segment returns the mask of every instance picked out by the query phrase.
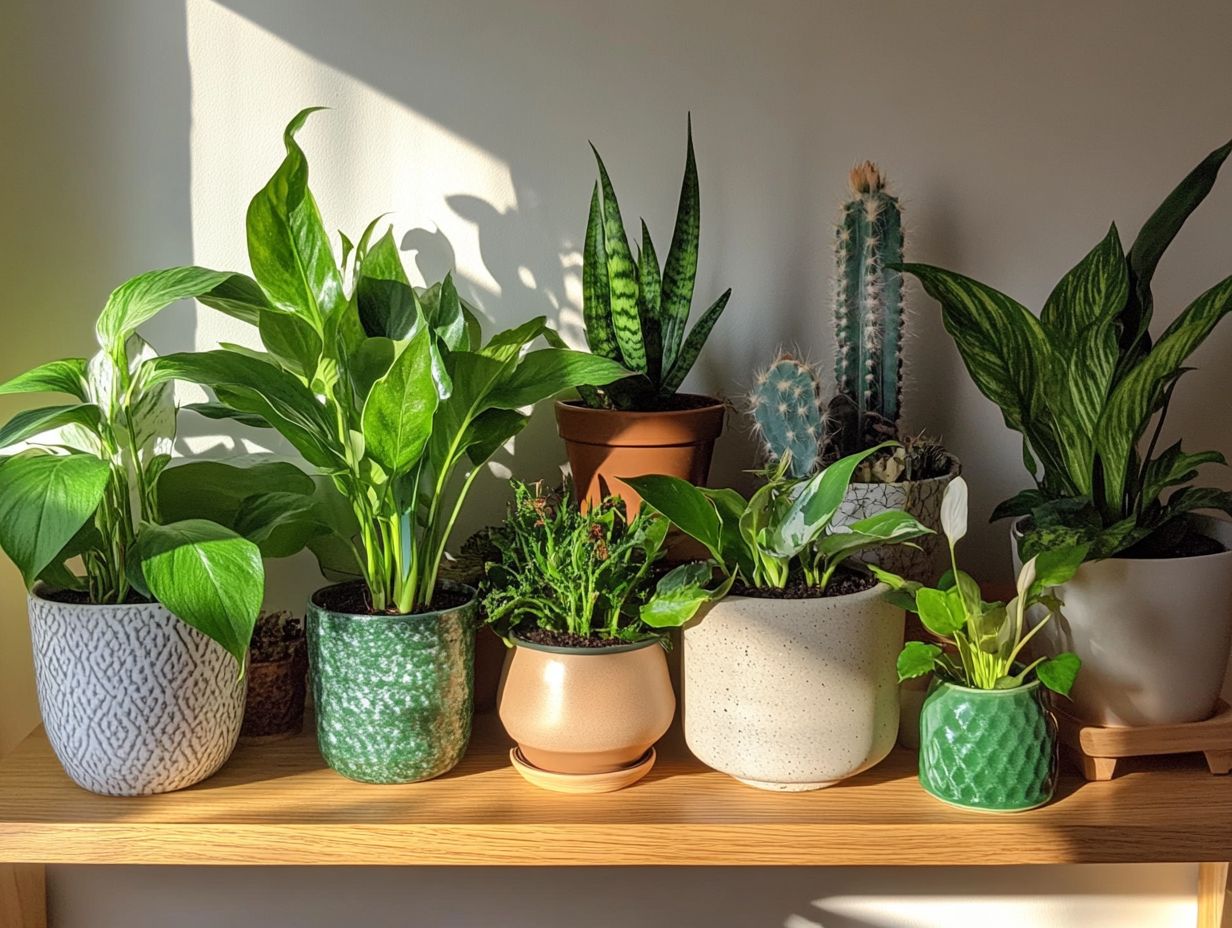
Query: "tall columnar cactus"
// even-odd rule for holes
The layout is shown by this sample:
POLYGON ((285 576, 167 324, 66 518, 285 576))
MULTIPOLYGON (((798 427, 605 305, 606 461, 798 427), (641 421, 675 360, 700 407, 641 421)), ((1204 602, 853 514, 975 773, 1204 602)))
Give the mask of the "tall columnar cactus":
POLYGON ((903 234, 898 199, 887 192, 884 178, 872 162, 865 162, 851 171, 852 199, 844 205, 836 234, 835 320, 837 349, 835 374, 838 395, 848 400, 846 413, 835 408, 832 425, 839 455, 849 454, 896 434, 900 408, 903 328, 902 275, 888 267, 903 260, 903 234))
POLYGON ((758 374, 747 399, 755 423, 754 430, 761 441, 765 455, 772 461, 777 461, 786 453, 790 454, 789 473, 794 477, 806 477, 820 465, 825 437, 825 425, 819 380, 814 370, 806 363, 784 354, 768 368, 758 374))

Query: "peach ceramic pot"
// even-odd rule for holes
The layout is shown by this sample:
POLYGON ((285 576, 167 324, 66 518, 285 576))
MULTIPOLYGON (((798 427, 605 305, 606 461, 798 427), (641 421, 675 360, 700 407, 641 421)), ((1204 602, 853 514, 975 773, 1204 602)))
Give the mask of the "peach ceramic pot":
POLYGON ((565 648, 518 641, 504 673, 499 700, 499 716, 509 736, 516 741, 525 760, 541 770, 567 774, 606 774, 638 763, 670 726, 675 712, 675 700, 663 648, 656 640, 604 648, 565 648))
POLYGON ((714 444, 723 429, 725 406, 720 400, 682 393, 679 398, 686 409, 646 412, 592 409, 579 402, 557 402, 555 406, 559 433, 564 441, 572 471, 575 492, 579 501, 595 502, 608 495, 621 495, 631 516, 640 509, 640 498, 621 478, 658 474, 680 477, 696 485, 705 485, 708 478, 714 444))

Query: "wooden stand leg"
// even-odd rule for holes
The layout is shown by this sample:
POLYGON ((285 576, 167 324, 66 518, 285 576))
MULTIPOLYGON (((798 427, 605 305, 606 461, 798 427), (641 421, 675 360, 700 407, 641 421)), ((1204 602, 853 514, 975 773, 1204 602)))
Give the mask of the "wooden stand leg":
POLYGON ((1204 752, 1207 764, 1209 769, 1212 774, 1223 775, 1228 774, 1232 769, 1232 751, 1226 750, 1212 750, 1204 752))
POLYGON ((1091 757, 1083 755, 1080 757, 1084 778, 1088 781, 1107 781, 1113 778, 1117 764, 1117 758, 1091 757))
POLYGON ((1225 901, 1227 896, 1229 864, 1225 862, 1219 863, 1208 862, 1199 864, 1198 887, 1198 913, 1197 922, 1198 928, 1224 928, 1225 901))
POLYGON ((46 896, 44 866, 37 864, 0 864, 0 928, 47 928, 46 896))

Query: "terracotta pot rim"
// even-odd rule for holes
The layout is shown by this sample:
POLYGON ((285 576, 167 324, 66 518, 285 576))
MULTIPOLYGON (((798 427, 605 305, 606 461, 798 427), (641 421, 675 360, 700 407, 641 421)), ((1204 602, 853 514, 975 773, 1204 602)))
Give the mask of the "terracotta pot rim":
POLYGON ((704 394, 679 393, 675 396, 708 400, 707 404, 680 409, 650 410, 641 410, 597 409, 587 406, 583 400, 556 400, 555 405, 558 410, 562 408, 578 414, 617 418, 642 417, 666 417, 685 418, 712 413, 717 408, 726 409, 727 403, 719 398, 704 394))
POLYGON ((1000 697, 1005 697, 1026 692, 1035 692, 1041 685, 1040 681, 1036 679, 1016 687, 1005 689, 986 689, 975 687, 970 687, 948 681, 937 679, 934 684, 935 690, 945 689, 979 696, 1000 697))
POLYGON ((318 598, 327 591, 350 585, 361 581, 347 581, 331 584, 315 590, 309 599, 310 611, 314 610, 331 616, 372 623, 406 622, 410 620, 432 621, 454 613, 465 612, 473 612, 478 607, 478 592, 474 587, 454 581, 444 580, 438 582, 438 588, 468 593, 470 597, 465 602, 449 608, 418 613, 400 614, 375 614, 341 612, 333 610, 319 603, 318 598))
MULTIPOLYGON (((1208 564, 1214 559, 1223 558, 1232 563, 1232 546, 1227 546, 1224 551, 1201 555, 1193 555, 1185 557, 1155 558, 1139 558, 1112 556, 1103 560, 1129 564, 1153 565, 1169 565, 1189 563, 1208 564)), ((1193 523, 1210 525, 1219 524, 1225 526, 1227 530, 1232 531, 1232 519, 1190 513, 1189 517, 1193 523)), ((1020 527, 1024 521, 1030 517, 1024 515, 1015 520, 1011 527, 1011 536, 1016 552, 1017 542, 1023 538, 1023 533, 1020 527)), ((1213 539, 1224 543, 1219 538, 1213 539)), ((1085 560, 1084 564, 1093 563, 1085 560)))
POLYGON ((655 638, 647 639, 643 641, 631 642, 599 648, 551 645, 526 641, 514 633, 515 646, 535 651, 554 654, 588 656, 598 656, 627 653, 640 650, 653 645, 661 645, 660 639, 655 638))
POLYGON ((747 602, 789 604, 798 604, 828 602, 856 602, 861 603, 878 599, 889 590, 889 586, 883 582, 879 582, 866 590, 835 596, 809 597, 803 598, 758 597, 728 594, 714 604, 730 601, 737 602, 747 602))

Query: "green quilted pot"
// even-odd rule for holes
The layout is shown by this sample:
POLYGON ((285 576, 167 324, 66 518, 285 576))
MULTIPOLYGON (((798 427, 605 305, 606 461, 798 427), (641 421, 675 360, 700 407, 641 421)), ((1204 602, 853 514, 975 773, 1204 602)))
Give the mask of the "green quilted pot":
POLYGON ((941 800, 959 807, 988 811, 1011 812, 1034 808, 1050 801, 1055 787, 1057 767, 1056 723, 1042 700, 1037 680, 1025 686, 1003 690, 981 690, 940 682, 933 685, 923 704, 920 723, 919 779, 924 789, 941 800))
POLYGON ((443 587, 463 591, 471 597, 464 605, 448 610, 411 615, 362 615, 335 613, 318 605, 319 593, 308 604, 307 635, 319 750, 330 767, 348 778, 369 783, 404 783, 430 779, 451 770, 463 756, 469 740, 472 720, 474 643, 477 605, 472 588, 445 583, 443 587))

